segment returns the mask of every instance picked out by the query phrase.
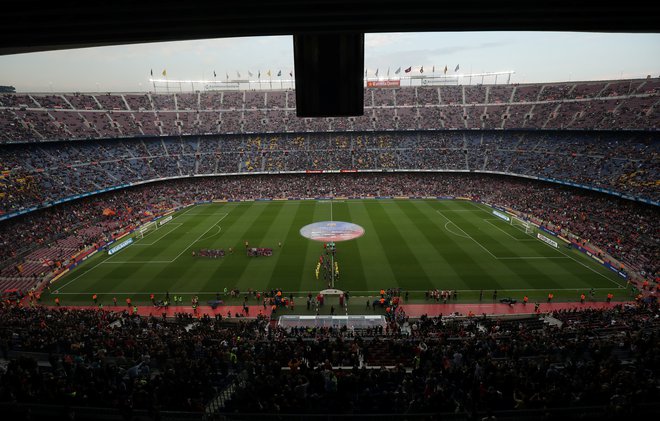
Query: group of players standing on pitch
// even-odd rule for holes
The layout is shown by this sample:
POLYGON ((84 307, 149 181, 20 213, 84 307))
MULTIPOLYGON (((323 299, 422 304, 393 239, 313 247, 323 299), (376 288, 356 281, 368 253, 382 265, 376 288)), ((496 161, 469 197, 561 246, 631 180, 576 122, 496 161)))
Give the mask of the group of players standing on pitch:
POLYGON ((328 242, 323 245, 324 249, 324 253, 321 254, 315 270, 316 279, 319 279, 322 274, 324 281, 328 282, 328 287, 333 287, 332 280, 336 281, 339 277, 339 269, 338 262, 336 259, 336 244, 333 242, 328 242))

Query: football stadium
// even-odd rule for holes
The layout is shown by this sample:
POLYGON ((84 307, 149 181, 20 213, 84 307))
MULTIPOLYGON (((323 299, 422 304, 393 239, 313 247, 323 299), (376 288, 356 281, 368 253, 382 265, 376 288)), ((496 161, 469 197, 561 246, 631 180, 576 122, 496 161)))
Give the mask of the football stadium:
MULTIPOLYGON (((144 90, 84 90, 38 90, 10 86, 9 60, 0 74, 0 122, 0 404, 8 419, 144 420, 379 419, 424 420, 649 419, 660 414, 660 315, 656 296, 660 290, 660 75, 526 82, 513 70, 474 71, 464 64, 390 62, 384 69, 363 61, 364 35, 334 44, 336 34, 317 36, 294 34, 295 67, 238 70, 223 62, 205 78, 175 77, 171 68, 149 66, 139 78, 144 90), (334 68, 347 78, 318 81, 327 56, 356 54, 334 68)), ((0 64, 6 54, 150 41, 137 33, 108 41, 28 38, 1 46, 0 64)), ((222 36, 256 35, 230 25, 222 36)), ((265 25, 262 35, 278 31, 265 25)))

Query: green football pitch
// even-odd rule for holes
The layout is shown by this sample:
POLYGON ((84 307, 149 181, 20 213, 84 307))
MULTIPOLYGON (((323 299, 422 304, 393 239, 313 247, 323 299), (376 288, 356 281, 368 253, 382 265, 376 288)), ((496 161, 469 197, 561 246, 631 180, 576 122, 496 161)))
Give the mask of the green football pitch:
POLYGON ((380 289, 399 287, 409 292, 411 301, 424 302, 424 291, 435 288, 457 290, 460 302, 478 301, 481 289, 490 301, 493 289, 498 291, 498 299, 504 297, 542 299, 551 291, 558 300, 576 301, 580 293, 594 289, 599 300, 611 291, 617 300, 627 298, 622 278, 577 251, 567 248, 561 243, 557 249, 538 240, 536 235, 496 217, 488 206, 467 201, 449 200, 391 200, 269 201, 215 203, 188 207, 173 215, 173 219, 113 255, 101 251, 50 286, 52 293, 43 296, 46 305, 59 295, 62 304, 90 305, 92 293, 108 306, 115 296, 120 304, 128 296, 135 302, 148 303, 151 292, 161 297, 167 292, 187 298, 197 294, 203 302, 228 289, 237 288, 241 291, 281 289, 286 295, 303 296, 327 288, 329 282, 315 278, 316 265, 324 251, 323 243, 303 237, 300 233, 302 226, 321 221, 345 221, 360 225, 366 232, 359 238, 337 243, 336 259, 340 275, 335 284, 336 288, 350 291, 352 296, 375 296, 380 289), (271 257, 248 257, 244 245, 245 240, 252 247, 273 248, 271 257), (233 253, 217 258, 192 256, 201 249, 224 249, 227 253, 231 246, 233 253))

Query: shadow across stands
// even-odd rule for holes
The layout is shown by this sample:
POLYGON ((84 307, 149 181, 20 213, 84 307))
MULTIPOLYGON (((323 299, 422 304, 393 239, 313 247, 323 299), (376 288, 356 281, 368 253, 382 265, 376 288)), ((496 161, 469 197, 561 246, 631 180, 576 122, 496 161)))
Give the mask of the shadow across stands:
POLYGON ((104 311, 33 308, 3 305, 0 309, 0 336, 3 360, 0 375, 0 400, 11 419, 33 419, 45 413, 71 415, 78 419, 92 419, 91 408, 111 408, 97 413, 97 419, 189 419, 195 416, 207 419, 256 419, 261 418, 312 419, 337 414, 338 419, 374 416, 392 420, 395 415, 416 419, 476 420, 491 414, 499 419, 533 419, 563 416, 569 419, 615 419, 650 416, 658 412, 658 362, 660 322, 658 303, 652 301, 629 305, 618 305, 608 309, 559 311, 540 316, 511 319, 488 318, 406 317, 391 320, 386 331, 380 329, 282 328, 263 318, 247 321, 181 317, 170 320, 104 311))

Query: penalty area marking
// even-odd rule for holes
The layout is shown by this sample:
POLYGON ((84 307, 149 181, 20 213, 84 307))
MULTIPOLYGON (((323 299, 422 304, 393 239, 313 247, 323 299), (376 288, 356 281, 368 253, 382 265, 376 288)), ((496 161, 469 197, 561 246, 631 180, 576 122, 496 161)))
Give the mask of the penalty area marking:
MULTIPOLYGON (((492 223, 489 221, 500 221, 497 219, 483 219, 484 222, 486 222, 495 228, 499 230, 508 236, 517 241, 532 241, 534 242, 539 241, 534 238, 517 238, 513 236, 509 233, 492 223)), ((526 236, 528 236, 527 233, 526 236)))
POLYGON ((199 241, 206 240, 212 238, 216 236, 221 233, 221 229, 220 225, 216 224, 217 229, 218 228, 217 232, 207 237, 205 237, 199 240, 199 241))
POLYGON ((565 259, 569 257, 565 256, 564 257, 558 256, 528 256, 530 257, 524 256, 500 257, 496 256, 489 250, 478 241, 467 233, 461 228, 438 210, 435 211, 448 221, 445 225, 445 229, 455 235, 461 237, 469 239, 476 243, 480 247, 495 259, 498 260, 524 260, 547 259, 565 259), (466 235, 461 235, 456 233, 452 231, 448 228, 449 222, 455 226, 466 235))
MULTIPOLYGON (((449 231, 447 228, 448 223, 452 224, 458 228, 464 233, 466 237, 463 237, 469 239, 473 241, 474 242, 485 251, 494 258, 497 259, 497 257, 485 247, 480 243, 468 234, 461 228, 447 217, 439 210, 435 211, 441 216, 449 222, 445 224, 445 228, 449 231)), ((456 235, 456 234, 452 232, 452 233, 456 235)))
MULTIPOLYGON (((203 233, 195 240, 191 243, 180 253, 173 259, 168 261, 134 261, 130 262, 120 261, 114 261, 110 262, 109 259, 127 249, 127 247, 111 255, 108 255, 105 260, 103 260, 92 267, 88 270, 79 274, 79 275, 72 279, 68 282, 57 289, 60 290, 66 287, 70 284, 84 275, 90 272, 99 266, 103 264, 129 264, 133 263, 146 264, 168 264, 173 262, 180 257, 180 256, 197 242, 200 241, 201 237, 203 236, 214 227, 218 227, 218 224, 230 213, 225 213, 219 220, 203 233)), ((178 216, 182 216, 182 214, 178 216)))
POLYGON ((447 231, 455 235, 460 237, 465 238, 471 239, 472 238, 468 235, 459 227, 454 223, 451 221, 447 221, 444 227, 447 231), (457 233, 451 230, 449 227, 450 224, 454 225, 462 231, 463 231, 463 234, 457 233))
POLYGON ((224 212, 224 215, 196 239, 192 242, 182 251, 175 257, 173 259, 164 261, 113 261, 111 262, 107 260, 101 263, 106 264, 131 264, 135 263, 146 264, 167 264, 172 263, 177 260, 180 256, 196 243, 199 241, 209 239, 217 235, 221 232, 221 228, 218 224, 229 214, 224 212), (218 228, 218 232, 208 237, 202 238, 205 235, 212 229, 216 227, 218 228))
MULTIPOLYGON (((173 223, 169 222, 171 223, 166 224, 167 226, 174 227, 174 229, 172 229, 161 236, 154 240, 150 243, 146 243, 139 241, 133 244, 135 246, 152 246, 166 236, 170 234, 180 227, 184 223, 173 223)), ((165 229, 162 225, 159 229, 165 229)))
MULTIPOLYGON (((568 258, 572 260, 593 272, 613 283, 619 288, 624 288, 620 283, 615 281, 582 262, 581 262, 574 257, 567 254, 559 248, 555 248, 544 242, 540 243, 558 252, 564 256, 564 258, 568 258)), ((478 205, 473 202, 469 202, 478 209, 489 215, 490 213, 478 205)), ((524 233, 530 237, 530 239, 536 241, 536 238, 530 234, 524 233)))
POLYGON ((57 288, 57 290, 60 290, 64 288, 82 276, 90 272, 96 268, 97 267, 106 262, 107 260, 116 255, 127 249, 129 247, 124 247, 124 248, 111 255, 108 255, 105 260, 102 261, 98 263, 92 267, 88 270, 79 274, 61 287, 57 288))

